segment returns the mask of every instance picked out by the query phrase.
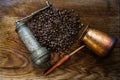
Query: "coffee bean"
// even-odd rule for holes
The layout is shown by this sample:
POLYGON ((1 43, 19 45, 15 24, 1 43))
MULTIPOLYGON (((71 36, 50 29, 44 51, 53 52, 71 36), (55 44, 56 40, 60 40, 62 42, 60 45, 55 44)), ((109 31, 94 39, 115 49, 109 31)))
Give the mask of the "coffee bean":
POLYGON ((70 47, 74 42, 77 38, 78 33, 81 28, 80 23, 81 25, 80 21, 80 17, 77 15, 74 16, 74 12, 73 8, 72 10, 60 10, 56 8, 51 7, 47 9, 40 12, 36 15, 32 17, 32 18, 28 20, 27 24, 30 28, 36 38, 40 44, 42 46, 46 47, 49 51, 53 51, 57 52, 66 50, 67 48, 71 48, 70 47))

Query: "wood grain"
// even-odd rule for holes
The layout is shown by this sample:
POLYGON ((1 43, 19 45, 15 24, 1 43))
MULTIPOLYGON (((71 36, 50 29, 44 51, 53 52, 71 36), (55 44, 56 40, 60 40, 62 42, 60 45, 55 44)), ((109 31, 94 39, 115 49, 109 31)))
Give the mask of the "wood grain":
MULTIPOLYGON (((115 36, 119 39, 114 49, 110 54, 110 55, 104 58, 101 58, 93 54, 93 52, 87 48, 87 47, 80 51, 76 54, 71 57, 68 61, 58 68, 52 73, 48 76, 42 76, 42 73, 64 55, 64 54, 57 53, 59 54, 51 53, 51 59, 49 63, 42 67, 36 67, 31 63, 30 58, 30 54, 20 39, 15 31, 15 25, 14 23, 17 18, 20 18, 29 14, 32 12, 45 6, 45 1, 43 0, 0 0, 0 80, 67 80, 65 79, 72 80, 119 80, 120 78, 120 53, 120 23, 120 14, 119 16, 120 10, 120 1, 118 0, 63 0, 50 0, 51 4, 52 2, 55 7, 62 9, 74 9, 76 14, 80 15, 81 19, 81 22, 85 24, 86 25, 90 25, 90 27, 94 28, 115 36)), ((72 48, 66 51, 68 53, 72 51, 77 47, 81 45, 77 42, 72 46, 72 48)))

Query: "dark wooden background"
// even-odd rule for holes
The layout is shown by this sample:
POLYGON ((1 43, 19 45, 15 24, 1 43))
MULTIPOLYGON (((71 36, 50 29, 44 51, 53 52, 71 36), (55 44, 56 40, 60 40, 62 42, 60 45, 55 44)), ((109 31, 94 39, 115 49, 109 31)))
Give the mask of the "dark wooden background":
MULTIPOLYGON (((42 76, 42 72, 56 62, 59 58, 63 56, 63 54, 58 54, 52 53, 51 55, 52 57, 50 61, 46 66, 42 67, 37 67, 33 66, 30 60, 30 55, 26 48, 19 38, 15 31, 15 25, 14 23, 17 18, 23 17, 38 9, 42 8, 44 6, 45 2, 44 0, 0 0, 0 80, 67 80, 65 79, 72 80, 120 80, 120 27, 120 14, 119 16, 120 10, 120 1, 118 0, 50 0, 51 4, 52 2, 55 7, 62 9, 74 9, 77 15, 78 13, 79 15, 82 23, 86 25, 90 25, 90 27, 94 28, 115 36, 119 39, 114 49, 111 53, 110 55, 105 58, 101 58, 93 54, 94 53, 87 48, 85 48, 73 56, 65 63, 48 76, 42 76)), ((75 49, 73 48, 68 51, 69 52, 70 52, 75 49)))

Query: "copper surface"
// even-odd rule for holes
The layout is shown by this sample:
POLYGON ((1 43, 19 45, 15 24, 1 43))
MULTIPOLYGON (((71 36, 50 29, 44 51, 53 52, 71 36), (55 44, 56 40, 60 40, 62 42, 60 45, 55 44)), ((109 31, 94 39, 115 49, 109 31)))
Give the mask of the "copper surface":
POLYGON ((83 38, 84 39, 82 39, 84 43, 98 55, 101 56, 105 56, 112 48, 116 41, 115 38, 110 36, 103 32, 90 28, 89 28, 86 34, 83 38))

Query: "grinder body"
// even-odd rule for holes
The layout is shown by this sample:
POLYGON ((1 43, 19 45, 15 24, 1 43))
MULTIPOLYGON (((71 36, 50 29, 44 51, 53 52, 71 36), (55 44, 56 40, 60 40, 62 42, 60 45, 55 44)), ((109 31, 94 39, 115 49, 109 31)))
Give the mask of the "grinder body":
POLYGON ((48 50, 44 47, 41 47, 36 39, 33 35, 29 28, 23 23, 19 21, 16 21, 16 31, 23 42, 31 54, 31 59, 33 63, 34 64, 38 66, 40 66, 47 62, 50 58, 50 54, 48 50))

